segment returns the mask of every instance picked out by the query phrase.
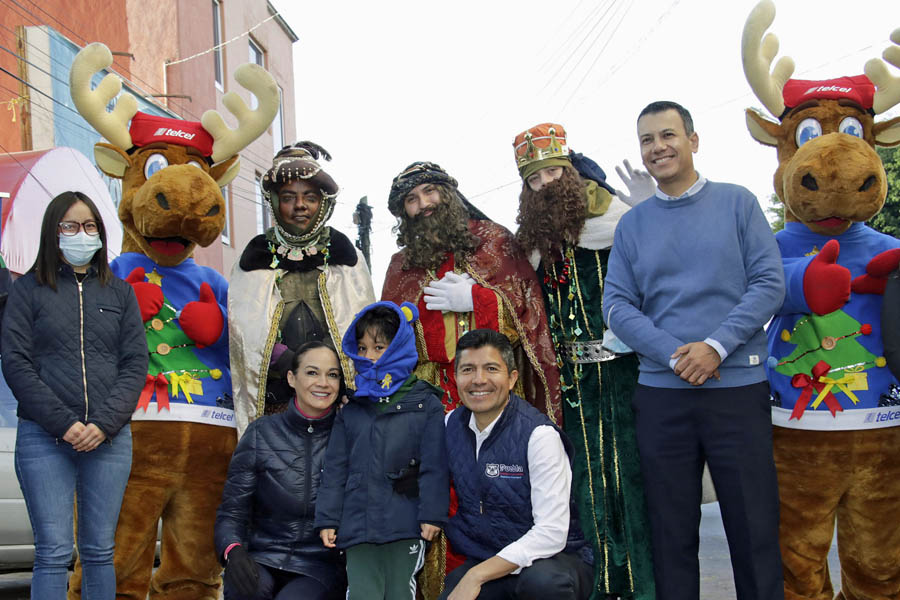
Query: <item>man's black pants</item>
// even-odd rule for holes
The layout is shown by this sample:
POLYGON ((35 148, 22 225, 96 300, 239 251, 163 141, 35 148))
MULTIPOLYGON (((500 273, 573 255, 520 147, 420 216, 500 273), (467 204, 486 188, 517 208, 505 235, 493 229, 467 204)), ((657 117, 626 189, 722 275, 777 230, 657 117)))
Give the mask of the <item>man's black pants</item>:
POLYGON ((738 600, 783 600, 783 574, 778 540, 779 504, 772 446, 772 428, 768 384, 763 382, 743 387, 674 389, 638 385, 633 400, 642 471, 651 524, 657 600, 697 600, 699 596, 699 533, 702 471, 704 460, 708 463, 717 494, 729 548, 738 600))
MULTIPOLYGON (((592 569, 580 559, 579 554, 562 552, 550 558, 537 560, 529 567, 525 568, 517 575, 511 575, 483 584, 478 600, 542 600, 559 599, 586 600, 590 595, 592 583, 592 569)), ((445 582, 445 588, 439 600, 445 600, 469 569, 480 563, 476 560, 468 560, 447 575, 445 582)))

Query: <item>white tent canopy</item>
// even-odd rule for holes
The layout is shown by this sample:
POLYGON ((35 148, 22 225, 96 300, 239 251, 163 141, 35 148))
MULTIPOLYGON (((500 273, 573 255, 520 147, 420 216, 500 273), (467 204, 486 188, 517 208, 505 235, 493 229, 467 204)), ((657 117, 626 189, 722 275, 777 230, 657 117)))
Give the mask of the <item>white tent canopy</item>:
POLYGON ((3 200, 2 229, 0 236, 0 253, 11 271, 20 274, 30 269, 36 258, 42 219, 49 202, 57 195, 66 191, 79 191, 91 198, 98 207, 107 232, 108 259, 112 260, 120 254, 123 235, 116 208, 105 183, 90 160, 82 153, 70 147, 58 147, 49 150, 15 153, 0 157, 0 192, 9 194, 9 198, 3 200))

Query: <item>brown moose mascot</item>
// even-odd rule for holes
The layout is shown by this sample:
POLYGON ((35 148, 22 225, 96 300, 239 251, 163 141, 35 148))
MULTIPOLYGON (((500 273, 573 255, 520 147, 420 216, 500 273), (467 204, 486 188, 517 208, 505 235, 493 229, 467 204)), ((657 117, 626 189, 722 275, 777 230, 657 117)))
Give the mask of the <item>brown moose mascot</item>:
MULTIPOLYGON (((237 153, 267 129, 278 109, 278 89, 270 74, 254 64, 243 65, 235 71, 235 79, 258 98, 258 107, 251 111, 235 92, 227 93, 222 102, 238 118, 238 128, 230 130, 216 111, 207 111, 198 123, 140 113, 132 95, 123 93, 110 113, 105 106, 122 88, 118 77, 108 74, 93 91, 90 77, 113 63, 107 46, 94 43, 83 49, 75 58, 70 74, 71 94, 79 113, 110 142, 95 145, 95 162, 105 174, 123 180, 119 216, 125 232, 121 256, 112 263, 113 272, 133 285, 144 321, 150 359, 146 383, 132 419, 133 461, 116 532, 115 563, 118 598, 166 600, 215 600, 219 595, 221 569, 213 544, 213 525, 231 455, 236 442, 226 321, 227 281, 213 269, 195 264, 192 254, 197 246, 208 246, 219 238, 227 215, 221 189, 240 171, 237 153), (159 520, 163 522, 160 568, 152 573, 159 520)), ((69 600, 80 597, 81 572, 77 565, 69 589, 69 600)))
POLYGON ((827 560, 836 525, 842 584, 836 597, 851 600, 900 599, 900 429, 900 387, 885 362, 881 323, 883 295, 888 276, 900 263, 900 240, 877 232, 864 224, 881 210, 887 193, 885 170, 873 146, 900 144, 900 117, 876 122, 874 117, 900 103, 900 77, 892 76, 885 62, 900 68, 900 29, 894 30, 883 60, 871 59, 861 75, 818 81, 790 79, 794 62, 783 57, 769 70, 779 46, 774 34, 763 35, 775 18, 775 6, 766 0, 754 7, 745 24, 742 43, 744 72, 755 94, 777 122, 747 109, 747 125, 756 141, 777 148, 778 166, 774 178, 775 190, 784 207, 785 229, 776 236, 783 258, 787 291, 784 305, 768 328, 770 356, 767 369, 773 396, 774 447, 780 495, 780 532, 786 599, 831 600, 834 596, 827 560))

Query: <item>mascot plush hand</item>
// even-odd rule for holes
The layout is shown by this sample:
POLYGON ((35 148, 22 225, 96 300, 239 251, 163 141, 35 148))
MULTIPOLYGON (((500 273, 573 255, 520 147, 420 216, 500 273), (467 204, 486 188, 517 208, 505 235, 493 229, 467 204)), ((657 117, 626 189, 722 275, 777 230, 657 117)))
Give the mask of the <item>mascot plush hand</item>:
MULTIPOLYGON (((117 527, 115 561, 118 598, 183 598, 216 600, 221 570, 213 544, 213 525, 236 436, 233 411, 226 322, 227 282, 216 270, 196 264, 192 256, 195 248, 216 242, 224 226, 227 210, 220 190, 239 172, 238 152, 267 129, 278 109, 278 89, 272 77, 257 65, 242 65, 235 73, 236 80, 256 96, 259 108, 251 111, 235 93, 228 93, 222 101, 238 118, 238 129, 230 130, 216 111, 207 111, 198 123, 140 113, 132 95, 123 93, 110 113, 105 108, 121 89, 121 80, 109 74, 92 91, 90 77, 113 62, 109 50, 102 44, 90 44, 75 57, 70 76, 72 98, 80 114, 110 142, 95 145, 95 162, 107 175, 123 180, 119 216, 125 232, 121 256, 112 263, 113 271, 133 286, 145 325, 150 359, 146 383, 132 419, 134 460, 117 527), (162 519, 161 564, 151 579, 158 520, 162 519)), ((69 587, 69 599, 80 597, 80 570, 77 566, 69 587)))
MULTIPOLYGON (((742 51, 745 76, 759 99, 777 122, 753 110, 746 111, 747 125, 756 141, 777 148, 778 166, 774 177, 775 191, 784 205, 785 227, 776 237, 783 256, 787 293, 784 305, 769 327, 768 373, 773 397, 774 446, 781 501, 780 527, 786 598, 834 598, 826 557, 837 525, 843 590, 839 597, 866 599, 900 597, 900 460, 895 459, 900 443, 900 387, 885 363, 882 329, 883 296, 888 277, 900 261, 900 241, 869 228, 865 223, 882 209, 887 191, 885 172, 874 145, 892 146, 900 143, 900 117, 876 122, 875 116, 900 103, 900 81, 880 58, 868 61, 864 74, 821 81, 792 80, 793 62, 784 56, 769 70, 779 46, 774 34, 763 35, 774 21, 775 5, 767 0, 754 7, 743 30, 742 51)), ((900 68, 899 28, 890 36, 894 44, 883 53, 886 62, 900 68)))

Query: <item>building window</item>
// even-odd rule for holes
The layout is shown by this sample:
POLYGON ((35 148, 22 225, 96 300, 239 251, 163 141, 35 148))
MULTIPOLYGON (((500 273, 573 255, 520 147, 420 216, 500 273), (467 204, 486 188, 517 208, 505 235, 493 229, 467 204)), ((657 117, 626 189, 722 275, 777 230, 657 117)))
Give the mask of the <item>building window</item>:
POLYGON ((230 221, 232 189, 232 185, 230 184, 221 190, 223 196, 225 208, 225 221, 221 236, 222 242, 227 245, 230 245, 230 221))
POLYGON ((261 175, 258 173, 256 174, 254 191, 256 210, 257 233, 262 234, 273 226, 272 219, 272 215, 267 205, 268 203, 262 193, 261 175))
MULTIPOLYGON (((264 58, 262 49, 251 39, 249 41, 249 62, 260 66, 264 68, 264 58)), ((250 109, 256 109, 258 105, 258 101, 251 91, 250 98, 250 109)))
POLYGON ((220 46, 223 39, 221 21, 221 3, 217 0, 212 0, 213 42, 214 49, 213 53, 214 59, 214 65, 215 81, 219 89, 224 89, 224 70, 222 50, 220 46))
POLYGON ((284 140, 283 117, 282 107, 283 97, 282 87, 278 86, 278 110, 272 124, 272 130, 274 154, 277 154, 285 144, 284 140))

